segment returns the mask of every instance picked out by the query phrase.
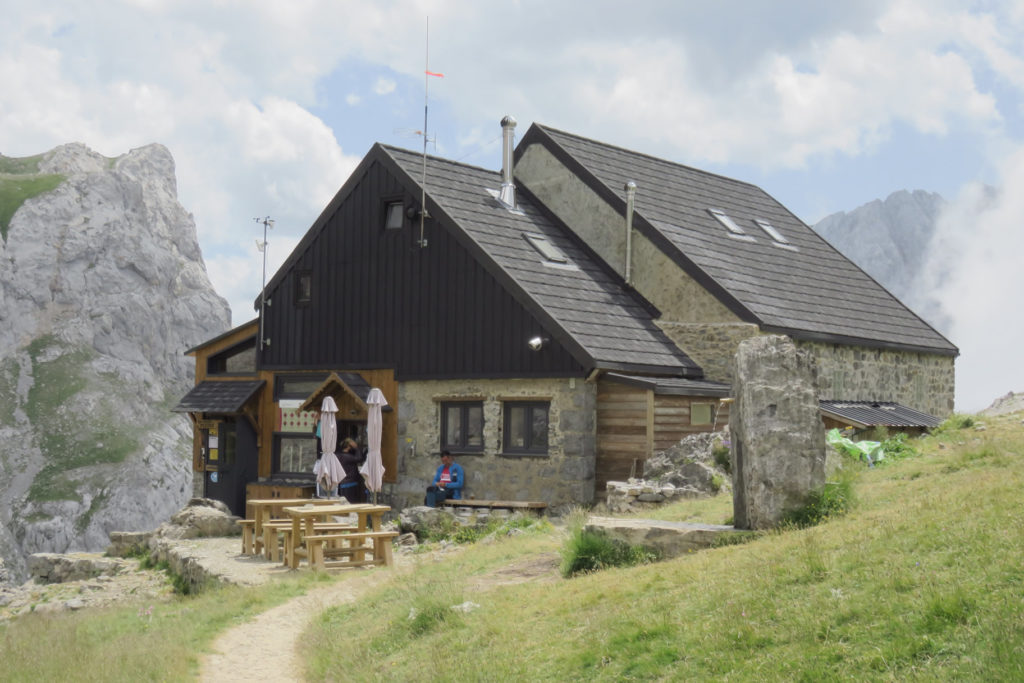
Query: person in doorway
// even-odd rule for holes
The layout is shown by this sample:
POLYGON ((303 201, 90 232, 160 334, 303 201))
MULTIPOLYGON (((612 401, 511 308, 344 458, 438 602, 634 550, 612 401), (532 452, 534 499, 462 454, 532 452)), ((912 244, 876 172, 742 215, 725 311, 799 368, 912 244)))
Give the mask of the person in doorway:
POLYGON ((365 503, 367 500, 365 484, 362 475, 359 471, 359 467, 365 462, 365 456, 352 438, 346 438, 343 442, 342 449, 338 457, 346 476, 338 486, 338 494, 347 499, 349 503, 365 503))
POLYGON ((460 499, 465 477, 463 469, 460 465, 454 462, 451 452, 445 449, 441 454, 441 465, 437 468, 432 485, 427 488, 426 505, 433 507, 447 499, 460 499))

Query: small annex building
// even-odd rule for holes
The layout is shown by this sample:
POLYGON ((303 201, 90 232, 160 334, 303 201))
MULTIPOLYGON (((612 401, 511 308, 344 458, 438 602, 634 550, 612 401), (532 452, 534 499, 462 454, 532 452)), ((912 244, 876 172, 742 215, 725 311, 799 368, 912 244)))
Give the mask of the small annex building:
POLYGON ((534 124, 513 150, 514 119, 504 118, 504 165, 501 173, 379 144, 372 148, 264 289, 263 316, 187 351, 196 358, 196 386, 174 410, 190 414, 196 431, 194 464, 204 491, 240 511, 246 497, 307 493, 312 490, 314 407, 327 394, 338 400, 341 433, 365 442, 365 397, 372 386, 381 389, 390 407, 383 415, 384 500, 396 507, 420 504, 442 449, 451 450, 467 472, 466 494, 477 498, 542 501, 550 505, 585 504, 602 495, 607 481, 641 473, 645 459, 691 432, 708 431, 728 423, 731 362, 740 340, 763 333, 786 334, 818 358, 821 399, 899 403, 926 414, 947 416, 953 409, 955 347, 758 187, 534 124))

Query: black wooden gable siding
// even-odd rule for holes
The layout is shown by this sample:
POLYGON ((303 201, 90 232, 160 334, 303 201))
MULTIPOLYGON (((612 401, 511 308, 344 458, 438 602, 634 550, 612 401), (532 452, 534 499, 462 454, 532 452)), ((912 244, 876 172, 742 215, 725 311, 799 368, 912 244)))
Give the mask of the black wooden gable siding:
POLYGON ((264 369, 395 368, 397 378, 577 376, 587 371, 554 340, 538 352, 529 351, 526 341, 537 334, 552 337, 443 226, 429 219, 426 226, 427 248, 419 248, 419 218, 408 220, 401 230, 383 230, 384 201, 402 198, 406 206, 419 206, 419 197, 410 195, 379 162, 370 164, 362 178, 273 290, 268 292, 272 302, 265 312, 266 337, 271 341, 263 356, 264 369), (312 298, 308 305, 296 305, 293 298, 297 272, 311 274, 312 298))

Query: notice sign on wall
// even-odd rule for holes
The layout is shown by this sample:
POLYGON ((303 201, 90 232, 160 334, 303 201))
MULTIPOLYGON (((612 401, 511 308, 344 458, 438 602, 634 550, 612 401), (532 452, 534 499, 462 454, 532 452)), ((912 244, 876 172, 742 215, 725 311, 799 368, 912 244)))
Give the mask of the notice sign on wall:
POLYGON ((283 432, 302 432, 309 433, 314 429, 317 418, 317 413, 310 411, 299 411, 298 408, 302 401, 287 401, 283 400, 278 403, 278 417, 276 431, 283 432))

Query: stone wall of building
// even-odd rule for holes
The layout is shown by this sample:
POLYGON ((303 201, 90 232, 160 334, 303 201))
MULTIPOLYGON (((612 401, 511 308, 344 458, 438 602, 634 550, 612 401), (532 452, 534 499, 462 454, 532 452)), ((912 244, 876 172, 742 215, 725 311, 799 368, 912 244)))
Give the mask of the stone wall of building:
POLYGON ((402 508, 423 503, 424 493, 440 463, 441 403, 448 401, 482 401, 484 417, 484 449, 482 454, 455 454, 455 460, 464 467, 466 479, 464 496, 485 499, 542 501, 551 506, 591 503, 594 494, 596 385, 577 378, 541 379, 438 380, 401 383, 399 389, 398 464, 398 484, 386 486, 391 506, 402 508), (544 456, 505 454, 502 448, 503 407, 505 401, 550 400, 548 454, 544 456))
POLYGON ((953 412, 955 379, 953 357, 940 355, 811 342, 797 341, 798 346, 809 349, 815 356, 818 366, 818 398, 829 399, 893 401, 943 419, 953 412))
POLYGON ((760 334, 759 326, 749 323, 677 323, 660 319, 655 322, 677 346, 685 351, 704 371, 706 379, 726 383, 732 383, 732 361, 740 342, 760 334))

